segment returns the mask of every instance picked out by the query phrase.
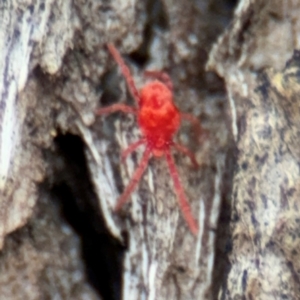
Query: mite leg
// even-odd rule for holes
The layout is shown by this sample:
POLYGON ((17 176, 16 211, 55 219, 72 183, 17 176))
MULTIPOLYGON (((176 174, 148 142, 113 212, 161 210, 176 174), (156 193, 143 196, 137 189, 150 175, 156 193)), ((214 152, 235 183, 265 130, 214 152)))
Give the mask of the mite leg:
POLYGON ((145 143, 145 139, 141 139, 136 142, 131 144, 123 151, 122 152, 121 157, 121 161, 124 162, 129 154, 136 150, 139 146, 145 143))
POLYGON ((147 167, 151 152, 151 148, 147 147, 140 162, 133 175, 128 185, 121 196, 119 198, 115 207, 115 211, 118 211, 124 204, 128 199, 128 198, 133 191, 140 180, 142 175, 147 167))
POLYGON ((167 73, 160 71, 145 71, 144 74, 144 76, 157 79, 163 82, 169 89, 169 90, 173 92, 173 85, 172 81, 170 77, 167 73))
POLYGON ((181 152, 189 157, 193 164, 195 168, 199 168, 199 165, 197 161, 196 160, 194 153, 193 153, 186 147, 180 144, 176 143, 171 143, 172 146, 176 148, 179 152, 181 152))
POLYGON ((111 105, 103 108, 97 109, 96 114, 99 115, 110 114, 119 111, 121 111, 125 113, 131 113, 136 114, 136 109, 130 106, 123 104, 113 104, 111 105))
POLYGON ((171 176, 173 180, 175 189, 178 197, 179 203, 180 208, 185 219, 191 231, 194 235, 197 235, 198 231, 198 227, 197 223, 192 214, 190 206, 188 202, 181 183, 177 169, 175 165, 174 160, 171 154, 170 149, 167 149, 165 152, 166 158, 169 168, 171 176))
POLYGON ((137 104, 139 104, 139 94, 132 77, 129 69, 125 63, 123 59, 118 51, 114 46, 113 44, 109 43, 108 42, 107 46, 111 54, 121 69, 122 73, 125 78, 126 81, 130 92, 137 104))

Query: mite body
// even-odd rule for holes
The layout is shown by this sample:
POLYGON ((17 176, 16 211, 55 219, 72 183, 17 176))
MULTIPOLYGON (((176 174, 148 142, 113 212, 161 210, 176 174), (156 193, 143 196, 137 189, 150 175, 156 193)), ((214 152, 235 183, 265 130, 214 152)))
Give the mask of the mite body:
POLYGON ((98 115, 109 114, 118 111, 135 114, 142 134, 142 138, 136 142, 128 146, 122 153, 122 160, 126 159, 126 157, 144 143, 146 148, 141 160, 138 165, 128 185, 117 201, 115 209, 119 210, 128 199, 140 180, 145 170, 152 155, 156 157, 160 157, 165 156, 178 198, 178 202, 185 220, 193 234, 197 234, 198 230, 198 226, 196 221, 193 216, 183 188, 178 173, 171 151, 172 146, 189 157, 195 166, 198 166, 194 154, 189 151, 185 146, 173 142, 173 137, 177 132, 183 119, 191 122, 200 128, 199 121, 192 115, 180 112, 173 102, 173 85, 169 76, 165 72, 150 71, 144 72, 146 76, 154 79, 145 85, 138 91, 128 68, 117 50, 112 44, 108 44, 108 48, 111 54, 120 67, 129 89, 136 103, 136 108, 123 104, 116 104, 96 110, 98 115))

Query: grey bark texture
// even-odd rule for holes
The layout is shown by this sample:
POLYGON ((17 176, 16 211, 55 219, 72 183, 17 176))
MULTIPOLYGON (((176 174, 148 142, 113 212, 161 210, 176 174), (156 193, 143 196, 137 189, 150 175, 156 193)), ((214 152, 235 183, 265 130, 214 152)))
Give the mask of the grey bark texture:
POLYGON ((109 1, 79 0, 16 1, 0 1, 0 196, 0 299, 300 299, 298 241, 300 216, 298 201, 299 160, 298 103, 300 54, 295 49, 299 48, 299 2, 290 0, 240 0, 234 8, 233 1, 169 1, 113 0, 109 1), (195 153, 200 169, 194 169, 186 156, 173 152, 181 180, 200 229, 197 237, 191 234, 178 207, 177 198, 165 159, 152 158, 138 186, 120 212, 113 211, 116 201, 128 183, 143 154, 142 146, 122 164, 119 153, 141 136, 135 117, 121 113, 98 117, 94 114, 97 108, 120 102, 134 105, 122 77, 106 46, 108 42, 113 43, 123 56, 139 89, 146 81, 142 73, 146 70, 164 70, 171 76, 174 86, 174 101, 181 111, 191 113, 199 119, 204 130, 200 135, 188 124, 184 123, 174 139, 184 144, 195 153))
POLYGON ((233 182, 231 221, 231 241, 232 249, 229 256, 230 266, 226 275, 226 279, 219 294, 219 299, 300 299, 299 264, 299 154, 299 82, 300 52, 294 49, 299 49, 299 13, 300 5, 299 1, 242 1, 236 9, 234 19, 231 25, 214 46, 208 61, 208 68, 217 71, 225 80, 232 116, 231 126, 237 146, 236 164, 233 182))

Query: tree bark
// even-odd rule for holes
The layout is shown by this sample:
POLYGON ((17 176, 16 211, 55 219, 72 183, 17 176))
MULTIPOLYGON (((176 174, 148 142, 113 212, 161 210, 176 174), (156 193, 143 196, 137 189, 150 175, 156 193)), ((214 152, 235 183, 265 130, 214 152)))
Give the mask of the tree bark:
POLYGON ((235 13, 234 20, 229 28, 219 39, 210 54, 208 68, 216 70, 225 79, 231 111, 231 126, 237 146, 236 166, 233 181, 231 224, 231 252, 229 256, 230 266, 218 299, 299 299, 299 236, 299 206, 298 202, 299 194, 299 105, 297 100, 299 96, 299 79, 300 53, 293 49, 299 49, 299 22, 298 18, 300 3, 293 1, 241 1, 235 13))
POLYGON ((125 0, 97 1, 6 1, 0 2, 0 245, 3 254, 0 259, 0 293, 6 299, 224 299, 299 299, 298 252, 298 210, 299 147, 297 94, 299 90, 299 52, 294 52, 299 46, 299 4, 295 1, 241 0, 234 9, 231 1, 129 1, 125 0), (127 185, 143 154, 141 147, 121 165, 120 152, 142 136, 134 117, 120 113, 96 118, 95 109, 114 103, 133 105, 117 66, 106 47, 107 42, 113 43, 123 56, 139 89, 146 81, 144 70, 164 70, 171 76, 174 86, 174 100, 180 111, 193 114, 201 123, 204 131, 200 134, 185 122, 175 138, 194 152, 200 168, 195 170, 187 157, 173 152, 181 180, 200 229, 197 236, 193 236, 183 218, 177 203, 177 198, 165 159, 151 159, 139 184, 119 213, 113 209, 119 196, 127 185))

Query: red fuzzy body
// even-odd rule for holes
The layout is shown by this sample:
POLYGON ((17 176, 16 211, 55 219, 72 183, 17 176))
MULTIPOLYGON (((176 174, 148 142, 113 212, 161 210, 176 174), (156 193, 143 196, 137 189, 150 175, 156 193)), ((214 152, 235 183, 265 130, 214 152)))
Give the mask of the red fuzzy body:
POLYGON ((101 115, 121 111, 125 113, 132 113, 136 115, 143 138, 130 145, 123 151, 122 156, 123 160, 141 145, 145 144, 146 148, 142 157, 128 185, 118 200, 115 209, 118 210, 124 205, 137 185, 145 170, 152 155, 156 157, 165 156, 178 198, 178 202, 183 215, 192 233, 197 235, 198 231, 198 225, 192 214, 190 207, 183 189, 175 163, 170 148, 174 148, 188 156, 196 167, 198 165, 194 156, 185 146, 178 144, 173 141, 174 136, 180 127, 181 119, 184 119, 195 124, 200 128, 198 120, 192 115, 180 112, 173 102, 173 84, 168 74, 158 71, 151 71, 145 72, 146 76, 156 79, 146 84, 139 92, 136 88, 129 69, 124 62, 121 56, 117 50, 112 44, 108 44, 108 49, 120 67, 125 78, 130 92, 136 103, 136 108, 120 103, 109 106, 98 110, 97 114, 101 115))
POLYGON ((173 102, 173 95, 167 86, 159 81, 155 80, 147 84, 141 89, 140 94, 138 121, 140 128, 148 143, 153 149, 153 155, 158 156, 163 156, 166 145, 168 147, 173 138, 174 134, 178 131, 180 124, 180 115, 179 111, 173 102))

